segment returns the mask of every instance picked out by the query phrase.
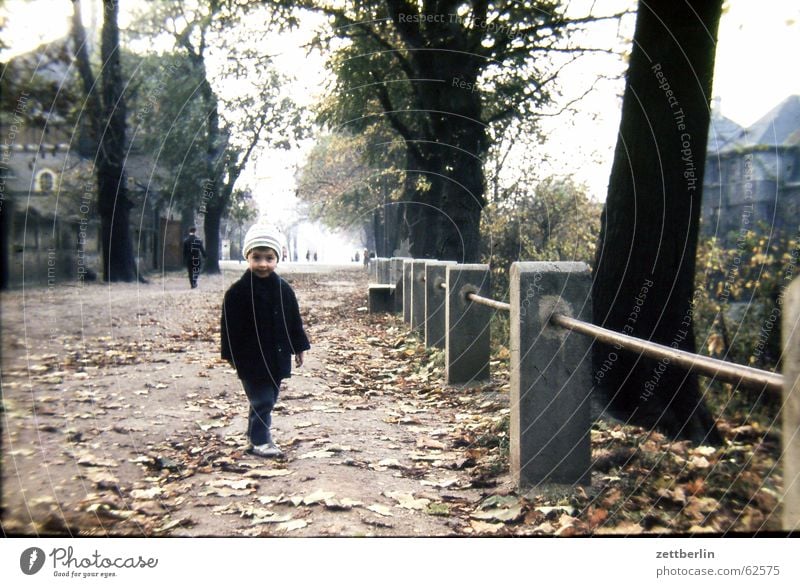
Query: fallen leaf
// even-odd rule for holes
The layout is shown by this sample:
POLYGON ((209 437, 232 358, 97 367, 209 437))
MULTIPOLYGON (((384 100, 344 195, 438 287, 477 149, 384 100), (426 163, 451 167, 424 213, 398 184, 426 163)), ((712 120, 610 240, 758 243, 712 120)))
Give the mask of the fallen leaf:
POLYGON ((256 499, 262 504, 277 503, 284 499, 284 495, 282 494, 278 496, 266 495, 268 496, 260 496, 256 499))
POLYGON ((308 459, 313 458, 318 459, 329 458, 334 457, 335 453, 325 450, 320 450, 318 451, 312 451, 299 456, 298 459, 308 459))
POLYGON ((709 468, 711 466, 708 460, 703 456, 693 456, 689 461, 690 465, 694 468, 701 469, 709 468))
POLYGON ((149 489, 135 489, 130 492, 131 497, 135 499, 139 499, 148 500, 155 498, 163 493, 163 488, 159 487, 153 487, 149 489))
POLYGON ((389 517, 394 517, 389 507, 379 504, 374 504, 367 507, 368 510, 378 514, 382 516, 389 517))
POLYGON ((117 489, 119 482, 118 478, 114 475, 107 471, 101 470, 91 470, 84 476, 87 478, 93 483, 96 488, 101 489, 117 489))
POLYGON ((480 509, 486 509, 498 507, 502 507, 502 508, 515 506, 519 504, 519 497, 512 495, 499 495, 492 495, 485 499, 480 505, 480 509))
POLYGON ((700 446, 691 451, 692 453, 707 457, 711 456, 717 452, 716 448, 709 446, 700 446))
POLYGON ((245 474, 247 477, 260 478, 271 478, 284 476, 291 475, 293 471, 286 469, 254 469, 249 471, 245 474))
POLYGON ((434 502, 429 505, 425 511, 426 514, 436 516, 450 516, 450 507, 447 505, 442 503, 434 502))
POLYGON ((394 492, 384 492, 384 495, 398 502, 398 507, 415 510, 424 510, 426 506, 430 503, 430 499, 420 498, 414 498, 413 494, 396 491, 394 492))
POLYGON ((550 522, 545 522, 533 528, 533 532, 539 532, 550 535, 555 533, 556 529, 550 522))
POLYGON ((162 533, 177 527, 180 526, 189 527, 193 526, 197 523, 190 518, 182 518, 168 522, 154 531, 157 533, 162 533))
POLYGON ((447 488, 453 486, 459 482, 458 478, 454 478, 438 481, 422 480, 420 481, 421 485, 434 487, 441 488, 447 488))
POLYGON ((376 464, 376 466, 381 467, 391 468, 398 469, 404 469, 403 465, 396 459, 383 459, 376 464))
POLYGON ((103 459, 87 453, 79 456, 77 461, 79 465, 90 467, 117 467, 118 463, 112 459, 109 458, 103 459))
POLYGON ((206 483, 207 486, 214 487, 225 487, 235 489, 257 488, 258 484, 256 481, 248 479, 217 479, 206 483))
POLYGON ((618 525, 613 527, 605 526, 598 528, 595 532, 595 534, 626 535, 638 535, 643 533, 645 531, 638 523, 625 521, 618 525))
POLYGON ((470 525, 475 532, 483 534, 487 533, 491 534, 495 534, 499 531, 505 527, 504 524, 500 523, 493 524, 481 521, 475 520, 471 520, 470 525))
POLYGON ((416 443, 417 448, 422 448, 443 450, 446 449, 446 445, 444 443, 431 438, 425 437, 423 436, 418 439, 416 443))
POLYGON ((485 510, 480 510, 471 514, 471 518, 478 520, 499 522, 506 523, 512 523, 520 520, 523 517, 522 506, 519 505, 511 508, 496 508, 485 510))
POLYGON ((205 420, 203 421, 198 421, 196 422, 198 426, 201 430, 206 431, 213 428, 221 428, 226 426, 227 424, 226 422, 205 420))
POLYGON ((313 505, 331 498, 336 494, 334 492, 330 492, 319 490, 303 498, 302 503, 305 505, 313 505))
POLYGON ((293 519, 291 514, 279 514, 273 513, 268 516, 264 516, 254 517, 252 521, 252 525, 279 523, 277 524, 286 523, 292 521, 293 519))
POLYGON ((306 520, 292 520, 290 521, 284 522, 278 525, 276 529, 280 531, 284 531, 288 532, 304 528, 308 526, 309 522, 306 520))
POLYGON ((211 496, 226 497, 242 497, 250 495, 255 492, 255 489, 231 489, 222 487, 224 488, 210 488, 198 494, 201 497, 211 496))

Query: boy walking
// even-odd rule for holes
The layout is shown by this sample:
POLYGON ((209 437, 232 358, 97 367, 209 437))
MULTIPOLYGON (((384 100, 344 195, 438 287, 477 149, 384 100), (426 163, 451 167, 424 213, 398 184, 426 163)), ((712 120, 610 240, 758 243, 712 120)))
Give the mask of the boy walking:
POLYGON ((243 254, 249 266, 242 277, 229 288, 224 297, 221 322, 221 356, 236 369, 250 404, 247 434, 252 446, 252 453, 262 457, 277 457, 283 454, 271 438, 271 413, 277 400, 281 381, 291 375, 291 355, 294 354, 297 367, 303 366, 304 352, 311 348, 303 326, 295 294, 291 287, 275 272, 283 242, 282 236, 275 228, 258 224, 251 227, 245 236, 243 254))

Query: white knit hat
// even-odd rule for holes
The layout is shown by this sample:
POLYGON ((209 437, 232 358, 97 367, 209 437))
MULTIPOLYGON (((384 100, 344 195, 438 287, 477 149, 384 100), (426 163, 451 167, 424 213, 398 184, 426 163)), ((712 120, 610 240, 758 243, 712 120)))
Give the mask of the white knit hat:
POLYGON ((258 247, 269 247, 275 251, 279 261, 282 253, 284 239, 283 234, 276 227, 266 224, 255 224, 249 228, 245 236, 244 241, 243 254, 245 259, 251 250, 258 247))

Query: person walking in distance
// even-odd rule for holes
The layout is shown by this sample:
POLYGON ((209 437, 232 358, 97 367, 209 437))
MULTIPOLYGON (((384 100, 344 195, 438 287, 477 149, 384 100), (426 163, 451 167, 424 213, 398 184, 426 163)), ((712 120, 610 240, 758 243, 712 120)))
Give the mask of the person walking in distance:
POLYGON ((197 288, 198 275, 202 266, 202 259, 207 257, 202 240, 196 236, 196 228, 192 226, 189 230, 189 234, 183 242, 183 258, 184 264, 187 268, 191 288, 197 288))

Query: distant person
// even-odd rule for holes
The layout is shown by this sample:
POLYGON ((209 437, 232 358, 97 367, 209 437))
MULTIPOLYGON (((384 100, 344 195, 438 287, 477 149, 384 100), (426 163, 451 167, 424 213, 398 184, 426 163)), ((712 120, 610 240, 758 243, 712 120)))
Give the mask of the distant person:
POLYGON ((311 348, 303 326, 296 297, 290 285, 275 273, 283 239, 276 229, 263 225, 254 225, 246 233, 243 251, 248 267, 243 276, 230 287, 224 297, 221 320, 221 356, 235 368, 250 403, 247 434, 251 445, 247 451, 264 458, 282 456, 282 452, 274 442, 271 432, 271 414, 278 398, 281 381, 291 376, 291 354, 295 355, 295 366, 302 367, 304 360, 304 353, 311 348))
POLYGON ((353 261, 356 263, 360 262, 360 253, 357 251, 356 250, 353 261))
POLYGON ((317 252, 315 251, 313 255, 313 258, 314 262, 317 262, 318 258, 317 256, 317 252))
POLYGON ((307 262, 310 261, 310 257, 311 255, 310 250, 307 250, 306 256, 306 260, 307 262))
POLYGON ((203 245, 203 241, 196 235, 196 227, 189 228, 189 233, 183 243, 183 260, 184 264, 187 268, 191 288, 196 288, 198 277, 202 267, 202 259, 207 258, 207 255, 203 245))

